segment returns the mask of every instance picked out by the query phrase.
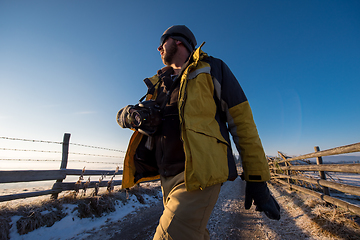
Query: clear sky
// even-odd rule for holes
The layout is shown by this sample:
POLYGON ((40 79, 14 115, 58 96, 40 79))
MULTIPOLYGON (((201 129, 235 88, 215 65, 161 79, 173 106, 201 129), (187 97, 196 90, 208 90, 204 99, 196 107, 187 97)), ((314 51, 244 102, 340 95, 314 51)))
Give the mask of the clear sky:
POLYGON ((161 35, 170 25, 185 24, 193 31, 199 44, 205 41, 203 51, 226 62, 234 73, 248 97, 263 145, 268 155, 276 155, 279 150, 291 155, 298 155, 311 152, 316 144, 324 149, 360 142, 360 95, 360 1, 333 0, 273 1, 195 1, 139 1, 91 1, 20 1, 0 0, 0 85, 1 93, 0 116, 0 136, 58 141, 62 141, 64 132, 72 133, 71 141, 79 143, 125 150, 132 131, 120 128, 115 121, 116 112, 127 104, 135 104, 147 91, 142 79, 152 76, 163 66, 157 49, 161 35))

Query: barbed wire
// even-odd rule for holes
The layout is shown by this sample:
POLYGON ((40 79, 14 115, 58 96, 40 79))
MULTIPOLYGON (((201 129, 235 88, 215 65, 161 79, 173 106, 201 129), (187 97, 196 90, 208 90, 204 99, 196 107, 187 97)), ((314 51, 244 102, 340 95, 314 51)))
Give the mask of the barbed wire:
POLYGON ((48 141, 44 140, 34 140, 28 139, 16 138, 6 137, 0 136, 0 139, 10 140, 21 141, 34 142, 47 143, 62 144, 63 142, 48 141))
MULTIPOLYGON (((22 149, 4 148, 0 148, 0 150, 18 151, 34 152, 51 153, 63 153, 60 151, 56 151, 42 150, 26 149, 22 149)), ((69 152, 69 154, 80 155, 92 156, 101 157, 118 158, 122 158, 124 157, 118 156, 113 156, 107 155, 95 154, 85 153, 69 152)))
MULTIPOLYGON (((44 162, 60 162, 63 160, 53 159, 41 159, 43 160, 35 159, 0 159, 0 161, 29 161, 44 162)), ((110 164, 119 164, 119 162, 102 162, 98 161, 94 162, 95 161, 78 160, 71 160, 71 162, 78 162, 93 163, 110 164)))
POLYGON ((114 151, 119 152, 126 153, 126 151, 116 149, 112 149, 103 147, 94 146, 81 144, 75 143, 69 143, 70 145, 74 145, 83 147, 92 148, 106 150, 110 151, 114 151))
POLYGON ((83 153, 69 152, 69 154, 80 155, 91 156, 102 157, 117 158, 123 158, 125 157, 119 156, 112 156, 108 155, 94 154, 83 153))
MULTIPOLYGON (((15 138, 0 136, 0 139, 11 140, 19 141, 34 142, 44 143, 59 144, 63 144, 63 142, 50 141, 44 140, 37 140, 27 139, 19 138, 15 138)), ((115 149, 113 149, 102 147, 87 145, 84 144, 72 143, 71 142, 68 144, 72 145, 84 147, 98 149, 106 150, 110 151, 114 151, 119 152, 126 153, 126 151, 115 149)))
POLYGON ((60 162, 63 160, 53 159, 45 159, 41 160, 37 159, 0 159, 0 161, 51 161, 55 162, 60 161, 60 162))

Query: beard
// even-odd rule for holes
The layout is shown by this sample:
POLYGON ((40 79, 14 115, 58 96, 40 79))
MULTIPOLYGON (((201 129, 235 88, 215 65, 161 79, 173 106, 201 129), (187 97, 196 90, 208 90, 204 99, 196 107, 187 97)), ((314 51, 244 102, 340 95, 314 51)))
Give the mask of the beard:
POLYGON ((172 41, 171 44, 164 55, 163 59, 163 63, 166 65, 171 65, 173 61, 173 59, 178 50, 178 46, 175 41, 172 41))

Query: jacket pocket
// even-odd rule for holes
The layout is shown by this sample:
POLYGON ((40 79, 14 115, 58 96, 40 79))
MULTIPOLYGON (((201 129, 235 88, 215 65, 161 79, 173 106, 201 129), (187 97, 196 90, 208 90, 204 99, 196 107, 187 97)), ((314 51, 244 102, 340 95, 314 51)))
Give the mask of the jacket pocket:
POLYGON ((217 183, 226 182, 228 175, 227 152, 227 145, 225 140, 207 134, 203 132, 195 131, 191 129, 187 129, 183 135, 185 144, 186 164, 186 174, 189 187, 192 184, 199 184, 199 187, 203 188, 217 183))

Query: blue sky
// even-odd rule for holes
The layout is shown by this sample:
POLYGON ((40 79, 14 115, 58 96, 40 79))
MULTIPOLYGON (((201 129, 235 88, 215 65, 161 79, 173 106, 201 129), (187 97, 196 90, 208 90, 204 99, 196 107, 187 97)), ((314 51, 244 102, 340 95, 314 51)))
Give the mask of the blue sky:
POLYGON ((279 150, 293 156, 311 152, 316 145, 323 149, 360 142, 360 96, 360 1, 258 1, 132 1, 20 1, 0 0, 0 84, 1 94, 0 117, 0 136, 60 141, 65 132, 70 132, 72 142, 125 150, 132 131, 120 128, 115 121, 116 112, 125 105, 136 103, 147 90, 142 80, 153 75, 163 66, 157 49, 161 35, 170 25, 185 24, 193 31, 199 44, 205 41, 204 51, 225 61, 234 73, 248 97, 263 145, 268 155, 276 155, 279 150))

